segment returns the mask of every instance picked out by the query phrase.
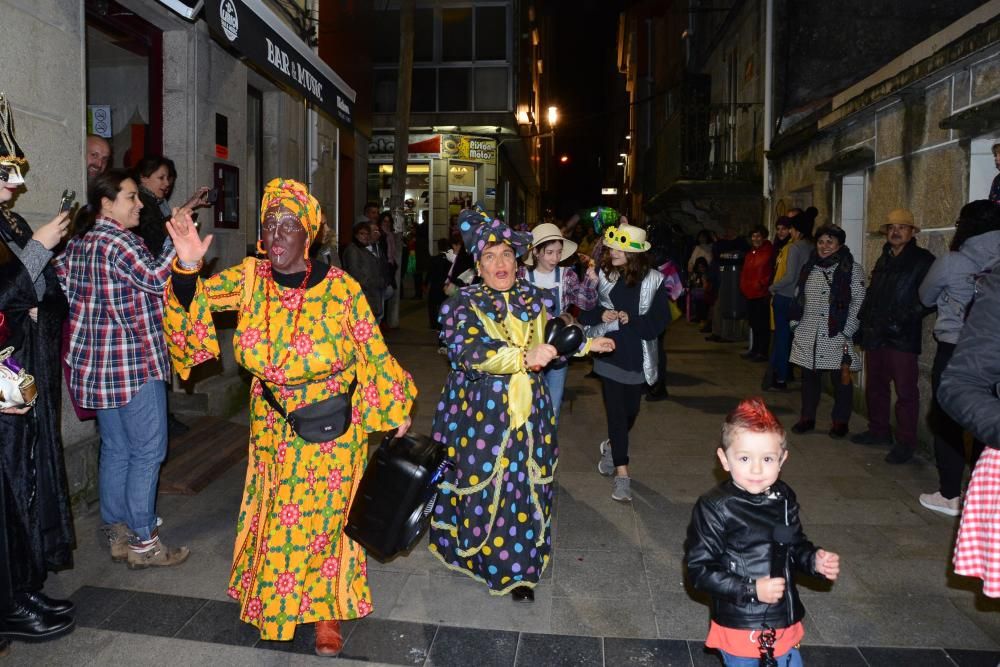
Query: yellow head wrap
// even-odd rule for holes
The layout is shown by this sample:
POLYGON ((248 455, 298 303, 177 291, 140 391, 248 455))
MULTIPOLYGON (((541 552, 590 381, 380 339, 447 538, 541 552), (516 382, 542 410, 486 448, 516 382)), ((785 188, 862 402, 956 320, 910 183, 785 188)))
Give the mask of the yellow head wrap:
POLYGON ((321 222, 321 209, 317 200, 308 191, 305 185, 295 180, 276 178, 270 181, 265 187, 261 203, 261 221, 263 221, 268 209, 277 203, 286 208, 298 217, 309 237, 309 242, 305 244, 305 253, 307 257, 310 246, 320 230, 321 222))

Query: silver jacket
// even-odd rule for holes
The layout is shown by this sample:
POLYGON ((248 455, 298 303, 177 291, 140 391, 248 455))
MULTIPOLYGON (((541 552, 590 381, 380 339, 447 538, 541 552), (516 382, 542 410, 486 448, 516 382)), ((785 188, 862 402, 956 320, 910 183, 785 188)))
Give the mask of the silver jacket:
MULTIPOLYGON (((654 296, 663 281, 663 275, 658 271, 651 269, 643 279, 640 287, 639 314, 643 315, 647 313, 653 301, 654 296)), ((658 339, 642 340, 643 372, 647 383, 651 385, 656 383, 658 376, 658 351, 657 347, 658 339)), ((602 310, 615 309, 610 294, 618 280, 618 276, 608 277, 602 270, 599 274, 598 294, 599 300, 599 306, 602 310)), ((618 330, 619 324, 617 320, 609 323, 602 322, 585 328, 587 338, 596 338, 618 330)))

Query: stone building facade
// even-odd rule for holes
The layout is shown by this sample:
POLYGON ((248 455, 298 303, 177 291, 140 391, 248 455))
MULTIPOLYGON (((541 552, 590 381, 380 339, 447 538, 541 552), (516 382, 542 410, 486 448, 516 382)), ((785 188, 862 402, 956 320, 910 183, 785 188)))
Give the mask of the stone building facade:
MULTIPOLYGON (((113 148, 112 167, 135 163, 138 151, 162 154, 174 160, 178 173, 173 200, 178 205, 200 185, 217 186, 221 167, 230 196, 221 223, 213 209, 204 209, 199 218, 202 229, 216 236, 206 262, 217 270, 239 262, 256 243, 260 196, 264 183, 278 175, 307 182, 336 225, 342 188, 338 182, 340 134, 353 134, 351 123, 308 101, 304 95, 208 28, 207 7, 197 20, 189 21, 155 0, 11 0, 5 4, 0 30, 0 41, 7 46, 3 87, 14 108, 18 139, 29 160, 26 186, 12 205, 33 227, 51 220, 63 189, 74 189, 81 204, 86 200, 85 138, 88 131, 88 112, 94 105, 111 109, 109 133, 113 148)), ((96 499, 97 440, 94 422, 79 422, 64 395, 62 428, 71 492, 78 510, 96 499)), ((224 411, 236 395, 246 395, 231 356, 224 353, 221 365, 202 370, 200 380, 187 388, 214 412, 224 411)), ((260 0, 245 0, 235 5, 246 28, 255 17, 291 41, 299 40, 280 8, 260 0)), ((297 57, 334 80, 349 112, 354 92, 302 42, 297 57)), ((209 3, 213 8, 226 7, 226 1, 209 3)))
MULTIPOLYGON (((987 197, 992 179, 997 174, 990 148, 1000 137, 1000 3, 988 3, 890 61, 868 77, 833 96, 831 103, 775 139, 778 150, 772 152, 774 212, 795 207, 817 206, 819 224, 831 222, 845 229, 848 245, 869 273, 886 242, 880 230, 889 211, 898 208, 910 208, 921 231, 916 241, 938 256, 947 251, 959 211, 966 202, 987 197)), ((935 345, 931 332, 934 315, 927 317, 920 365, 922 410, 925 416, 930 400, 930 371, 935 345)), ((929 432, 920 439, 930 442, 929 432)), ((863 387, 863 374, 856 380, 863 387)))

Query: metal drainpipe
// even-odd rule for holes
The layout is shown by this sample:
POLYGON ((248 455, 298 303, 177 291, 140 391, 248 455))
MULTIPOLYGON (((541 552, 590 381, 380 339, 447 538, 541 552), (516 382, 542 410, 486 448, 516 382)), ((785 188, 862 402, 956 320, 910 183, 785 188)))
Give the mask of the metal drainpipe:
MULTIPOLYGON (((771 198, 771 174, 769 162, 766 152, 770 150, 772 137, 773 125, 773 40, 774 36, 773 13, 773 0, 765 0, 765 46, 764 117, 762 166, 762 194, 765 202, 769 202, 771 198)), ((770 223, 770 208, 768 204, 765 214, 765 223, 770 223)))

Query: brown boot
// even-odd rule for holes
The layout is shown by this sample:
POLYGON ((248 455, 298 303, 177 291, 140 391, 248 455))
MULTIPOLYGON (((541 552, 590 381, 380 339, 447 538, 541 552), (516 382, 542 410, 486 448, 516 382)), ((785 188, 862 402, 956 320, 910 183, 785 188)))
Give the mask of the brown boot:
POLYGON ((127 567, 134 570, 152 567, 169 567, 182 564, 190 554, 188 547, 170 548, 157 539, 155 546, 141 553, 132 548, 128 549, 127 562, 127 567))
POLYGON ((327 657, 337 656, 341 651, 343 647, 344 641, 340 628, 339 620, 327 620, 325 621, 317 621, 315 624, 315 651, 317 655, 327 657))
POLYGON ((116 563, 125 562, 128 557, 129 545, 133 532, 123 523, 117 523, 102 526, 101 530, 110 548, 111 560, 116 563))

